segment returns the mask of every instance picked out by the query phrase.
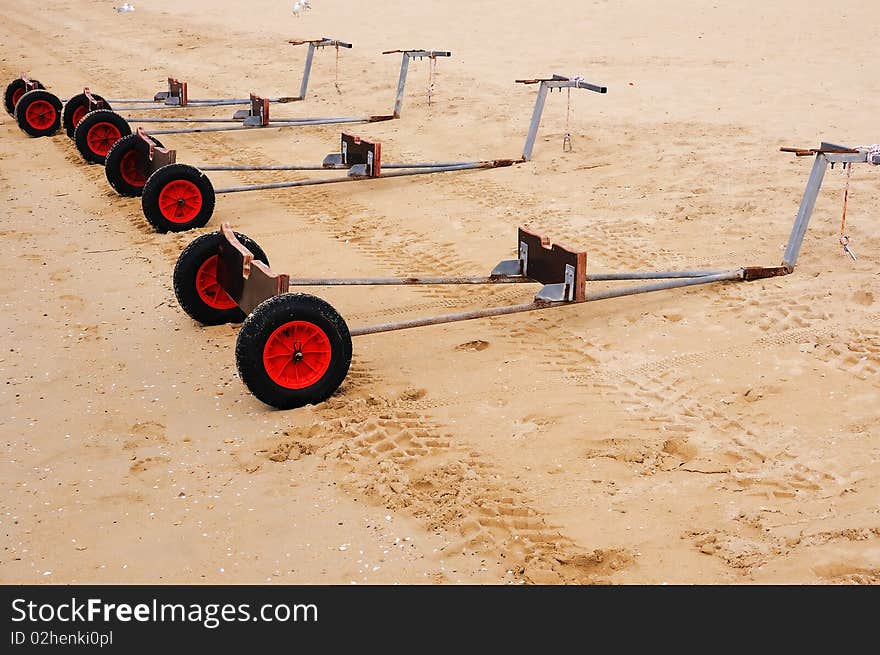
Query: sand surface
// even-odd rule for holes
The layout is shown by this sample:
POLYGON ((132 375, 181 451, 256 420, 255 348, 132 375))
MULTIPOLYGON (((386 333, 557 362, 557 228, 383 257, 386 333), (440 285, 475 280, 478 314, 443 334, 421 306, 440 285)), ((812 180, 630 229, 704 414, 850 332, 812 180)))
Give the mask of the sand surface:
MULTIPOLYGON (((675 290, 535 313, 355 338, 351 374, 331 401, 295 411, 274 411, 255 399, 237 377, 233 356, 238 326, 199 327, 177 306, 170 279, 177 255, 195 237, 227 221, 262 244, 274 266, 295 276, 483 275, 514 254, 520 224, 587 251, 590 272, 779 264, 812 160, 778 152, 781 146, 815 147, 823 140, 852 146, 877 143, 880 45, 868 27, 880 22, 880 4, 848 0, 834 3, 651 1, 443 2, 317 0, 299 18, 277 0, 136 0, 134 13, 116 13, 113 1, 59 0, 50 6, 0 0, 0 72, 5 83, 24 70, 65 98, 87 85, 104 96, 152 96, 170 74, 188 81, 190 97, 293 94, 306 50, 286 45, 287 38, 333 37, 354 43, 351 51, 317 53, 308 100, 272 108, 275 116, 374 115, 391 111, 400 59, 380 52, 401 47, 451 50, 454 57, 440 61, 431 104, 427 102, 428 62, 413 62, 401 120, 346 129, 382 141, 385 161, 514 158, 521 154, 536 89, 512 83, 517 78, 569 73, 609 87, 608 95, 574 91, 570 99, 571 152, 563 152, 568 96, 549 97, 532 162, 505 169, 218 197, 213 221, 199 232, 157 235, 143 218, 139 201, 114 194, 101 167, 85 164, 66 135, 29 139, 4 112, 0 117, 0 292, 3 347, 0 356, 0 583, 386 583, 839 584, 880 582, 880 168, 855 167, 850 184, 848 231, 857 262, 845 257, 838 243, 845 176, 829 170, 795 274, 772 280, 675 290)), ((351 326, 530 300, 535 286, 312 289, 335 305, 351 326)), ((316 163, 338 147, 339 126, 164 138, 184 163, 316 163)), ((292 176, 215 173, 215 186, 292 176)))

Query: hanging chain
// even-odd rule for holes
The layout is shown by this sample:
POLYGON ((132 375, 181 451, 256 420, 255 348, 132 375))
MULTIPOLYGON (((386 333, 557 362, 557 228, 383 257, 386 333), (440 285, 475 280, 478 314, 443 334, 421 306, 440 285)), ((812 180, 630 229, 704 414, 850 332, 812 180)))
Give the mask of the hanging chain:
POLYGON ((427 95, 427 102, 429 106, 431 105, 435 89, 436 70, 437 60, 435 56, 430 56, 429 59, 428 80, 427 95))
POLYGON ((335 87, 339 95, 343 94, 339 85, 339 77, 340 47, 338 43, 335 46, 336 53, 335 72, 335 87))
POLYGON ((843 248, 844 252, 854 261, 856 261, 856 256, 849 247, 849 238, 846 234, 846 217, 852 167, 852 162, 845 162, 844 165, 846 169, 846 181, 845 185, 843 205, 841 225, 839 238, 839 242, 843 248))
POLYGON ((567 93, 566 120, 565 118, 565 133, 563 141, 563 152, 572 152, 572 143, 570 131, 571 94, 571 89, 570 87, 566 89, 567 93))

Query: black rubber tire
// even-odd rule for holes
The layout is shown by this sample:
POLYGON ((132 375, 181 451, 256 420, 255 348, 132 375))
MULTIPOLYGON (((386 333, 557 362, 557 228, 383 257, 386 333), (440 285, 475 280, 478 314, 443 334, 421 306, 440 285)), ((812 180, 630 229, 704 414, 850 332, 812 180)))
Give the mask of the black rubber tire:
POLYGON ((236 342, 236 364, 240 377, 254 396, 266 404, 279 409, 291 409, 322 402, 332 395, 343 382, 349 369, 352 355, 351 337, 346 323, 330 304, 320 298, 306 294, 285 294, 268 299, 259 305, 244 321, 236 342), (329 366, 321 378, 310 386, 300 389, 293 389, 281 386, 271 379, 265 368, 263 357, 266 342, 276 329, 291 321, 306 321, 320 328, 326 335, 331 347, 331 357, 329 366))
POLYGON ((51 136, 57 132, 61 123, 62 104, 59 98, 50 92, 43 89, 35 89, 22 95, 15 108, 14 116, 20 128, 29 135, 33 137, 51 136), (28 119, 27 109, 36 102, 48 102, 54 111, 54 115, 51 122, 46 127, 38 127, 31 124, 28 119))
MULTIPOLYGON (((74 114, 82 107, 88 108, 90 103, 87 97, 83 92, 72 97, 65 103, 62 115, 62 125, 68 137, 74 139, 75 129, 76 126, 73 121, 74 114)), ((92 94, 93 98, 102 102, 104 105, 102 109, 112 110, 110 104, 102 97, 96 94, 92 94)))
MULTIPOLYGON (((144 187, 133 184, 123 176, 121 168, 123 158, 133 149, 140 147, 146 159, 148 148, 147 144, 138 144, 140 137, 134 133, 123 137, 112 146, 105 157, 105 175, 112 188, 117 191, 120 195, 128 197, 141 197, 144 187)), ((165 146, 155 137, 150 137, 160 148, 165 146)))
POLYGON ((175 163, 163 167, 154 172, 147 181, 142 194, 142 210, 149 223, 160 233, 184 231, 205 226, 212 216, 215 202, 215 195, 213 186, 208 177, 200 170, 190 165, 175 163), (160 195, 167 185, 179 181, 185 181, 190 182, 196 186, 200 194, 201 206, 198 212, 191 218, 187 220, 176 221, 170 220, 164 215, 159 203, 160 195))
MULTIPOLYGON (((180 253, 173 272, 173 288, 180 307, 193 319, 204 325, 219 325, 229 323, 239 323, 245 320, 245 314, 238 306, 228 309, 219 309, 207 304, 197 290, 197 275, 202 265, 218 252, 218 245, 226 239, 220 232, 212 232, 197 237, 180 253)), ((254 256, 258 260, 268 265, 268 258, 260 246, 246 235, 236 232, 236 237, 254 256)))
MULTIPOLYGON (((88 113, 84 116, 74 130, 74 142, 79 152, 87 162, 95 164, 104 164, 106 155, 92 149, 88 142, 89 133, 98 125, 108 123, 116 128, 122 137, 132 133, 131 128, 125 119, 113 110, 99 109, 88 113)), ((113 146, 112 142, 108 148, 113 146)))
MULTIPOLYGON (((15 116, 15 103, 13 102, 13 98, 16 92, 23 91, 26 87, 25 83, 21 78, 17 78, 7 85, 4 95, 4 105, 6 110, 11 116, 15 116)), ((30 80, 35 85, 35 89, 46 89, 38 80, 30 80)))

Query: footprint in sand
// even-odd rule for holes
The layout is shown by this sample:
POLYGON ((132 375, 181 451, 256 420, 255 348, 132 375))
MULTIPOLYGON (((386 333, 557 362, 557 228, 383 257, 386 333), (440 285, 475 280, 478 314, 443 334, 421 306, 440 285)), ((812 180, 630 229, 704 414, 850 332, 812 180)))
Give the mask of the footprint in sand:
POLYGON ((874 296, 872 292, 865 290, 857 290, 853 295, 853 300, 859 304, 866 306, 868 306, 874 303, 874 296))
POLYGON ((168 442, 166 434, 166 429, 163 424, 153 421, 145 421, 141 422, 136 422, 128 428, 129 438, 122 447, 127 450, 136 449, 147 445, 164 444, 168 442))
POLYGON ((482 340, 475 340, 460 344, 455 346, 455 350, 469 352, 480 351, 484 350, 489 347, 489 342, 482 340))
POLYGON ((78 295, 68 294, 65 294, 58 296, 57 300, 60 308, 66 312, 80 311, 86 307, 86 303, 84 299, 78 295))
POLYGON ((158 465, 165 465, 171 461, 170 458, 163 456, 154 456, 156 457, 134 458, 129 468, 130 472, 135 474, 145 472, 158 465))

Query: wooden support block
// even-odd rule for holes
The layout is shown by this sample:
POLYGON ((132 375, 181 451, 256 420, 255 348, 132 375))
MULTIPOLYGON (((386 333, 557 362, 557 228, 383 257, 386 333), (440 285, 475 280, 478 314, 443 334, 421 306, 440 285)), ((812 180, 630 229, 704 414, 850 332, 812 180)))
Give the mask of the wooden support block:
POLYGON ((343 132, 341 136, 341 150, 343 163, 350 167, 359 166, 365 166, 365 175, 369 177, 378 177, 381 173, 381 143, 367 140, 355 135, 343 132))
POLYGON ((105 108, 106 104, 103 100, 96 98, 92 93, 89 87, 84 87, 83 92, 89 102, 88 109, 89 112, 105 108))
POLYGON ((187 106, 188 101, 187 86, 186 81, 182 82, 174 78, 168 78, 168 99, 173 98, 178 98, 178 104, 181 108, 187 106))
POLYGON ((265 263, 254 260, 254 256, 235 236, 230 224, 224 223, 220 231, 225 238, 218 246, 217 280, 220 285, 245 313, 249 314, 262 302, 272 297, 286 293, 289 289, 289 275, 274 273, 265 263))
POLYGON ((144 131, 142 127, 138 127, 136 133, 138 138, 136 147, 144 159, 144 172, 147 178, 158 169, 168 165, 176 163, 176 150, 161 147, 144 131))
MULTIPOLYGON (((525 228, 520 227, 518 231, 518 243, 521 247, 524 243, 527 251, 523 266, 525 276, 546 285, 564 283, 566 266, 572 266, 575 272, 573 301, 584 301, 586 293, 586 252, 580 252, 558 243, 551 243, 548 238, 533 232, 525 228)), ((522 247, 520 251, 522 258, 522 247)))
POLYGON ((247 110, 242 110, 234 114, 234 118, 242 118, 244 125, 252 127, 264 127, 268 125, 270 121, 269 99, 260 97, 252 93, 250 95, 250 108, 247 110))

